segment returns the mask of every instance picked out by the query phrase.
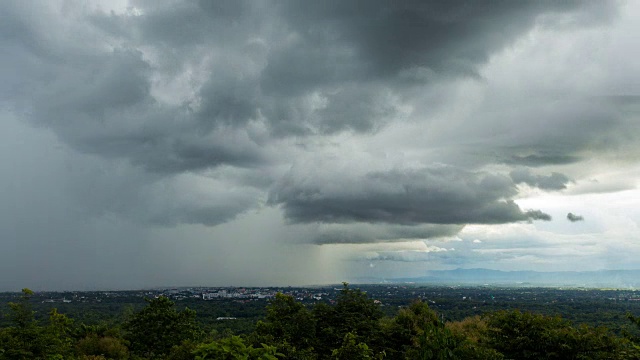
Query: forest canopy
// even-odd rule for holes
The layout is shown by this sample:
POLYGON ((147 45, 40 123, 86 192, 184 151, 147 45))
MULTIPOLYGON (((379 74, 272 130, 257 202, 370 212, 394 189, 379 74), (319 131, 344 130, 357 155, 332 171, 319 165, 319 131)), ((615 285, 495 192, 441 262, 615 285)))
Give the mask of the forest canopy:
MULTIPOLYGON (((350 287, 345 283, 332 304, 320 302, 310 306, 296 300, 293 296, 277 293, 265 308, 266 313, 251 331, 240 333, 207 329, 197 320, 196 311, 187 308, 179 309, 173 301, 163 296, 145 299, 145 306, 110 322, 89 325, 75 321, 53 308, 44 320, 36 319, 32 299, 34 292, 24 288, 18 301, 11 302, 6 316, 9 325, 0 328, 0 360, 26 359, 115 359, 161 359, 172 360, 231 359, 350 359, 620 359, 637 359, 640 355, 640 339, 628 333, 616 333, 604 326, 576 325, 560 317, 515 310, 490 311, 480 316, 468 317, 460 321, 445 321, 426 303, 418 300, 399 309, 393 316, 385 315, 380 306, 362 290, 350 287)), ((628 313, 629 324, 640 327, 640 320, 628 313)))

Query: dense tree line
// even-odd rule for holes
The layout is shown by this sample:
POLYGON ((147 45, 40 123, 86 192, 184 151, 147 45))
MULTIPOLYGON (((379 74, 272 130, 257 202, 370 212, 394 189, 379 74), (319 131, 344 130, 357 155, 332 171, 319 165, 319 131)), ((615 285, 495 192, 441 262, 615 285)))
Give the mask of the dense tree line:
MULTIPOLYGON (((146 307, 124 316, 122 320, 95 325, 76 323, 53 308, 46 320, 36 320, 30 301, 33 292, 25 288, 19 301, 9 303, 8 326, 0 328, 0 360, 52 359, 132 359, 198 360, 209 359, 289 359, 312 360, 339 359, 567 359, 640 359, 640 339, 630 334, 617 335, 605 327, 573 326, 569 321, 559 317, 512 310, 496 311, 458 321, 445 322, 425 303, 417 301, 390 316, 386 316, 378 305, 361 290, 349 288, 346 283, 333 305, 321 303, 308 307, 288 295, 277 294, 266 308, 266 315, 251 332, 239 335, 227 332, 205 331, 196 320, 196 312, 187 308, 179 310, 167 297, 148 299, 146 307)), ((640 328, 640 319, 628 314, 629 322, 640 328)))

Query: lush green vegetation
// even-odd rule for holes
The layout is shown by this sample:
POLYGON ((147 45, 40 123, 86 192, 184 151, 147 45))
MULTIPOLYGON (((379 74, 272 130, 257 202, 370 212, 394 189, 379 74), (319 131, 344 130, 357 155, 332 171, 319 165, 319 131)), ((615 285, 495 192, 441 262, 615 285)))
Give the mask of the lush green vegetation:
MULTIPOLYGON (((113 317, 90 316, 88 322, 62 314, 53 307, 45 318, 34 311, 33 292, 25 288, 20 297, 9 303, 0 331, 0 359, 164 359, 168 360, 237 359, 444 359, 640 359, 640 339, 634 331, 576 323, 558 316, 511 309, 485 311, 481 314, 448 321, 425 302, 418 300, 401 307, 382 306, 362 290, 350 288, 345 284, 332 301, 311 303, 299 301, 292 296, 279 293, 267 303, 261 301, 228 303, 206 314, 204 323, 196 311, 184 306, 179 306, 167 297, 150 298, 139 304, 125 304, 125 310, 113 317), (235 329, 228 327, 221 330, 208 321, 213 315, 226 316, 235 315, 233 306, 241 306, 246 318, 231 323, 244 324, 235 329)), ((640 328, 640 320, 630 314, 622 314, 628 326, 640 328)))

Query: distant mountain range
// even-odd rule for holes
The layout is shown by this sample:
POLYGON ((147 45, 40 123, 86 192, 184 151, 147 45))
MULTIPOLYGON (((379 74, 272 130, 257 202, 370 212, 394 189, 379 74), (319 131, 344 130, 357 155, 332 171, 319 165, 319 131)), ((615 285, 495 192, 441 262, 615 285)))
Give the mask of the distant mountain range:
POLYGON ((360 279, 359 282, 384 283, 409 283, 443 285, 482 285, 505 286, 535 286, 568 287, 611 288, 640 288, 640 270, 607 270, 576 272, 571 271, 555 272, 521 271, 504 271, 485 269, 474 269, 434 270, 428 271, 425 276, 406 278, 380 279, 360 279))

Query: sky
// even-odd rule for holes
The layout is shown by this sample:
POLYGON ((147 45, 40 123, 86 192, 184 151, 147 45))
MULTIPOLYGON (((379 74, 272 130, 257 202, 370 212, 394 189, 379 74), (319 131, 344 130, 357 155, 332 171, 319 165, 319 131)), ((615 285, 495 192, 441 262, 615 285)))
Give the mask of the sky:
POLYGON ((184 1, 166 0, 97 1, 73 0, 5 0, 0 7, 0 291, 27 287, 38 290, 131 289, 165 286, 233 286, 306 285, 420 276, 431 270, 463 268, 551 271, 584 271, 640 268, 640 1, 449 1, 333 0, 321 1, 255 0, 184 1))

